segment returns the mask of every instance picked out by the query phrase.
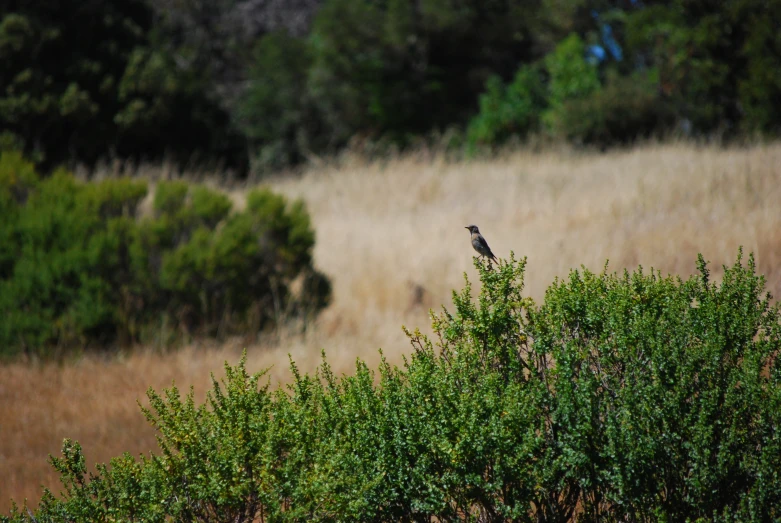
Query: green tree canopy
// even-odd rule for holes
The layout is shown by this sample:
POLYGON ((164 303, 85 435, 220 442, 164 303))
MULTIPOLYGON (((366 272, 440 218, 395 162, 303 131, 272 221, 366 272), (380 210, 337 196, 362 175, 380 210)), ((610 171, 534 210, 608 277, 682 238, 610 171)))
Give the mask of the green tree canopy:
POLYGON ((34 0, 22 2, 3 0, 0 5, 0 142, 4 147, 17 146, 46 168, 65 162, 92 165, 100 159, 114 157, 141 160, 159 160, 166 156, 181 164, 193 159, 220 161, 232 167, 240 167, 245 163, 243 143, 238 134, 232 131, 228 115, 209 96, 199 70, 181 66, 159 43, 162 34, 156 29, 154 13, 147 2, 140 0, 102 0, 80 4, 34 0))

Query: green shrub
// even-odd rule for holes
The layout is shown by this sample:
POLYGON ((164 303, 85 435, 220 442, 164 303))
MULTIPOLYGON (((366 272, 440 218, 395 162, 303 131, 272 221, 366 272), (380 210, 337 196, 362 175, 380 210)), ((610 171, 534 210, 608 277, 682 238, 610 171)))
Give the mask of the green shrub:
POLYGON ((609 75, 604 87, 592 93, 586 97, 564 102, 551 130, 555 136, 577 143, 593 144, 604 146, 615 144, 627 143, 639 138, 645 138, 660 134, 673 127, 675 115, 669 103, 661 97, 657 87, 658 79, 652 74, 637 74, 630 76, 609 75))
MULTIPOLYGON (((208 325, 210 329, 223 328, 236 320, 233 315, 242 315, 252 307, 256 312, 256 320, 261 325, 286 315, 296 308, 299 297, 290 295, 290 282, 300 275, 306 279, 313 275, 311 252, 314 245, 314 237, 308 215, 302 203, 298 201, 289 206, 285 199, 266 190, 249 192, 246 212, 229 216, 218 230, 212 231, 200 222, 186 238, 161 256, 160 287, 169 297, 169 310, 187 314, 187 324, 208 325)), ((321 296, 306 296, 326 305, 330 294, 330 287, 323 287, 321 296)), ((188 206, 179 211, 185 215, 188 206)))
POLYGON ((0 152, 0 214, 3 218, 0 224, 0 281, 7 279, 11 273, 20 248, 19 239, 13 232, 19 216, 20 208, 25 202, 29 194, 35 187, 37 183, 37 177, 32 163, 25 160, 19 152, 0 152))
POLYGON ((309 216, 302 202, 299 201, 288 207, 284 198, 273 193, 269 190, 257 190, 249 193, 247 200, 247 212, 262 230, 268 241, 278 243, 285 246, 279 253, 293 268, 299 268, 311 262, 311 252, 314 245, 314 237, 309 216))
POLYGON ((37 183, 19 210, 15 223, 3 224, 18 241, 14 264, 2 282, 3 337, 1 342, 6 354, 22 348, 29 350, 37 349, 51 342, 64 345, 83 344, 87 338, 105 341, 113 321, 114 309, 111 305, 112 283, 121 276, 121 233, 127 229, 123 222, 132 221, 136 206, 146 190, 142 183, 125 180, 109 180, 92 186, 77 183, 69 173, 60 170, 50 177, 37 183))
POLYGON ((566 117, 566 103, 571 101, 585 98, 595 92, 600 90, 601 86, 596 65, 586 60, 585 46, 582 39, 574 33, 558 43, 555 49, 545 57, 544 62, 549 76, 548 89, 548 100, 550 107, 543 115, 543 120, 550 129, 556 129, 561 127, 560 121, 566 117))
POLYGON ((156 185, 153 201, 153 209, 157 215, 175 216, 184 206, 188 190, 188 185, 182 181, 162 181, 156 185))
POLYGON ((557 407, 552 419, 565 430, 556 446, 563 457, 562 483, 581 492, 584 511, 596 518, 606 511, 616 519, 660 519, 674 521, 721 518, 760 521, 778 518, 779 488, 768 486, 768 464, 778 468, 778 432, 779 369, 776 359, 781 344, 778 307, 770 305, 770 296, 763 296, 764 279, 755 275, 753 256, 744 268, 739 257, 735 266, 726 269, 721 285, 714 285, 702 257, 698 262, 698 275, 686 281, 640 271, 620 277, 579 272, 549 289, 544 306, 529 318, 535 325, 535 345, 555 361, 557 407))
POLYGON ((491 146, 500 144, 511 136, 523 136, 538 129, 541 114, 546 105, 546 95, 545 86, 536 67, 530 66, 521 66, 510 85, 504 86, 498 76, 491 77, 486 84, 486 90, 479 98, 480 113, 470 121, 467 140, 471 148, 483 145, 491 146))
POLYGON ((194 186, 191 191, 192 205, 192 211, 196 218, 206 226, 213 229, 216 225, 227 217, 232 208, 232 204, 229 198, 224 194, 211 190, 204 186, 194 186))
POLYGON ((0 156, 0 204, 4 217, 0 227, 0 353, 8 357, 22 350, 38 354, 88 345, 149 341, 167 325, 176 335, 217 334, 258 329, 274 324, 284 318, 315 313, 327 305, 331 290, 326 278, 311 267, 314 236, 307 212, 301 202, 290 203, 266 190, 249 194, 248 211, 232 214, 230 198, 205 187, 178 182, 160 182, 153 201, 153 216, 139 218, 138 207, 147 192, 146 183, 128 179, 107 180, 99 183, 78 183, 69 172, 61 171, 39 181, 31 165, 12 152, 0 156), (300 278, 302 292, 291 292, 292 282, 300 278))
MULTIPOLYGON (((359 361, 354 375, 337 377, 325 361, 314 376, 301 374, 291 362, 294 380, 287 390, 271 391, 260 373, 248 375, 244 359, 213 387, 204 405, 196 405, 192 390, 184 398, 175 386, 160 394, 150 390, 146 416, 158 432, 161 453, 136 460, 126 454, 88 478, 80 445, 66 439, 62 458, 51 458, 66 488, 59 499, 46 490, 35 521, 297 521, 301 520, 422 521, 490 520, 495 521, 778 521, 781 502, 781 387, 779 308, 763 293, 764 279, 756 275, 753 257, 726 268, 720 285, 712 281, 704 260, 698 259, 698 274, 685 281, 640 269, 630 274, 592 273, 584 269, 552 283, 541 306, 522 295, 525 264, 512 258, 493 267, 474 261, 483 286, 475 300, 469 283, 453 297, 455 309, 432 317, 437 345, 418 332, 408 333, 414 350, 400 369, 383 361, 376 373, 359 361)), ((29 521, 17 508, 5 521, 29 521)))

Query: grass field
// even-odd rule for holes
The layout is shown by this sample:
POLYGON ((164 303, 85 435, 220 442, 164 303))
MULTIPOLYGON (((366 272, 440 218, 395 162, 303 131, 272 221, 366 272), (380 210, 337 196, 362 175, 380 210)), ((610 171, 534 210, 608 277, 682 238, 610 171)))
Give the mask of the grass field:
MULTIPOLYGON (((357 357, 376 363, 380 347, 393 363, 409 349, 400 325, 427 327, 427 309, 449 303, 451 290, 462 287, 464 272, 475 277, 466 225, 477 223, 497 256, 528 256, 527 290, 537 300, 553 279, 582 264, 598 272, 609 258, 611 270, 640 265, 686 276, 693 272, 698 251, 712 262, 715 277, 721 264, 734 262, 739 245, 756 255, 759 271, 768 277, 768 289, 775 295, 781 293, 781 143, 728 150, 687 144, 650 145, 604 154, 561 151, 507 153, 495 159, 450 164, 437 155, 417 154, 376 163, 349 159, 330 167, 312 168, 303 175, 269 182, 274 189, 307 202, 317 233, 315 263, 333 279, 335 301, 305 336, 283 335, 248 347, 251 370, 272 366, 272 381, 286 381, 288 352, 306 372, 317 366, 323 348, 336 371, 349 373, 357 357)), ((126 450, 134 454, 155 450, 154 434, 143 419, 136 403, 150 386, 159 389, 175 381, 182 390, 193 384, 199 399, 210 385, 209 372, 221 375, 223 361, 236 362, 244 345, 241 339, 219 345, 204 343, 165 355, 145 348, 108 361, 92 355, 66 364, 4 365, 0 388, 0 513, 7 513, 10 499, 37 501, 44 483, 59 492, 59 483, 46 461, 48 453, 58 453, 64 437, 80 440, 90 461, 104 461, 126 450)), ((231 189, 232 196, 240 206, 244 190, 231 189)))

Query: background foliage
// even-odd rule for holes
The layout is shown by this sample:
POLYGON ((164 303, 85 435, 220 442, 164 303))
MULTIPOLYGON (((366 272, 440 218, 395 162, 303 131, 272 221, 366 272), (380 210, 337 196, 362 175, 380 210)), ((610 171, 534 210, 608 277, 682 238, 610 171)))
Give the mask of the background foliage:
POLYGON ((233 128, 229 116, 210 93, 208 77, 198 68, 187 65, 182 57, 170 52, 165 45, 167 38, 150 5, 140 0, 123 1, 103 0, 78 6, 64 2, 3 0, 0 6, 0 140, 4 146, 20 148, 47 169, 64 162, 95 164, 98 160, 117 157, 151 161, 167 157, 181 165, 191 161, 220 161, 230 167, 241 168, 245 154, 243 138, 233 128))
MULTIPOLYGON (((88 475, 80 445, 67 439, 53 465, 61 474, 64 490, 59 497, 48 490, 35 517, 37 521, 175 521, 338 520, 385 521, 443 520, 584 521, 767 521, 779 518, 779 428, 781 322, 750 257, 746 265, 740 255, 718 284, 711 281, 704 259, 697 260, 698 274, 686 281, 641 269, 620 275, 574 270, 567 279, 553 282, 540 306, 522 295, 525 261, 504 261, 496 268, 475 262, 483 286, 474 300, 469 282, 453 297, 455 309, 433 316, 435 343, 418 333, 408 333, 415 351, 401 369, 384 363, 374 372, 358 360, 355 375, 336 377, 325 360, 314 376, 300 374, 292 362, 294 381, 287 390, 270 390, 261 373, 249 375, 243 359, 236 368, 226 365, 223 383, 215 382, 203 406, 173 387, 161 393, 149 390, 150 407, 143 412, 159 432, 160 454, 136 459, 126 454, 88 475)), ((3 521, 29 521, 25 511, 15 511, 3 521)))
POLYGON ((535 134, 603 147, 657 134, 734 137, 778 134, 781 116, 780 0, 732 0, 721 2, 698 0, 537 0, 530 2, 511 0, 380 0, 298 0, 290 2, 245 0, 160 2, 100 0, 74 10, 66 3, 4 1, 0 3, 0 146, 20 148, 47 170, 63 162, 92 165, 105 157, 155 161, 165 157, 183 165, 189 162, 218 162, 243 172, 250 163, 258 170, 277 169, 349 146, 394 145, 402 147, 444 132, 463 134, 470 150, 498 145, 510 138, 535 134))
POLYGON ((63 169, 41 180, 32 166, 17 153, 1 153, 0 164, 0 288, 0 356, 9 356, 22 351, 39 354, 78 346, 124 344, 163 337, 162 341, 197 334, 222 335, 239 330, 253 332, 286 318, 312 315, 329 303, 330 283, 312 267, 313 230, 302 202, 289 203, 266 189, 250 192, 246 211, 234 212, 227 196, 202 186, 175 181, 156 184, 151 216, 140 216, 139 204, 149 191, 145 182, 122 178, 92 183, 79 182, 63 169), (291 290, 292 282, 301 280, 300 291, 291 290))

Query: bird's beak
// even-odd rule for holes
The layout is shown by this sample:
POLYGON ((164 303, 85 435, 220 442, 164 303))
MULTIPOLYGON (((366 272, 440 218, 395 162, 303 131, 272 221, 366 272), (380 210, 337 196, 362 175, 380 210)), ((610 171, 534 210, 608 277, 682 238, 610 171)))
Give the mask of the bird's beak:
POLYGON ((469 229, 468 225, 467 227, 464 228, 469 229))

